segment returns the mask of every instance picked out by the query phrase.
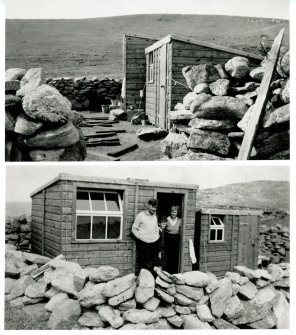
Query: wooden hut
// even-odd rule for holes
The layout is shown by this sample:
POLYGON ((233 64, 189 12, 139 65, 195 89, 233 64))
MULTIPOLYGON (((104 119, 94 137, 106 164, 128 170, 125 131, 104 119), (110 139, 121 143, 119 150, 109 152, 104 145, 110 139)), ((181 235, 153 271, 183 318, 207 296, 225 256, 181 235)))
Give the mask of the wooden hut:
POLYGON ((259 217, 262 212, 258 210, 253 210, 241 209, 237 210, 231 209, 221 209, 208 208, 197 211, 196 220, 195 238, 194 242, 197 255, 198 262, 195 268, 205 272, 209 271, 214 273, 218 276, 222 276, 228 271, 232 271, 233 267, 237 265, 243 265, 253 269, 257 267, 259 244, 259 217))
POLYGON ((168 116, 168 112, 173 109, 176 104, 183 101, 183 97, 190 91, 182 74, 182 68, 189 65, 206 64, 224 64, 230 59, 236 56, 243 56, 249 58, 251 67, 256 67, 262 61, 262 57, 257 55, 238 50, 209 43, 186 38, 169 35, 158 41, 145 49, 147 70, 146 81, 146 106, 145 111, 151 123, 164 129, 169 128, 168 116))
POLYGON ((145 86, 146 78, 146 61, 145 48, 154 43, 161 38, 157 37, 147 36, 136 34, 124 34, 123 39, 122 49, 123 61, 123 81, 122 94, 124 98, 124 109, 127 110, 129 106, 133 105, 137 110, 140 109, 144 110, 145 104, 145 96, 140 97, 140 90, 144 90, 145 86))
POLYGON ((159 202, 159 217, 168 214, 169 207, 174 204, 180 207, 180 214, 183 221, 180 251, 179 271, 191 271, 191 263, 189 255, 189 239, 193 239, 195 226, 195 209, 197 185, 150 182, 146 180, 132 180, 106 179, 76 176, 65 174, 60 174, 54 179, 38 189, 31 194, 32 202, 32 252, 52 257, 62 254, 70 261, 76 261, 82 266, 92 266, 111 265, 120 269, 121 273, 129 273, 136 270, 136 252, 134 239, 131 233, 131 228, 136 214, 145 209, 146 202, 151 198, 157 198, 159 202))

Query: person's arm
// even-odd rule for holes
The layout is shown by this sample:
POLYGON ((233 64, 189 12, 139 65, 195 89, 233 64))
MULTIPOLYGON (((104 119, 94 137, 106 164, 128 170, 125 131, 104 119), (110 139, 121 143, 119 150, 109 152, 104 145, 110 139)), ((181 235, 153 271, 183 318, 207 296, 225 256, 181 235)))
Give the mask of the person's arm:
POLYGON ((134 222, 132 226, 132 232, 134 236, 138 239, 140 239, 140 235, 139 230, 141 223, 141 219, 139 213, 136 217, 134 222))

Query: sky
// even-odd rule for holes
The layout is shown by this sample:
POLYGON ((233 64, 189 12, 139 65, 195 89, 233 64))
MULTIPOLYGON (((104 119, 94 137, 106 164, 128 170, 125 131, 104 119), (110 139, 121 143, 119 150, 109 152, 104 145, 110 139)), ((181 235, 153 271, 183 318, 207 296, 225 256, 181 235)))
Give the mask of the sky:
POLYGON ((239 0, 5 0, 6 8, 6 18, 20 18, 27 19, 32 18, 41 19, 50 18, 54 19, 63 18, 86 18, 106 16, 161 13, 184 14, 232 15, 258 17, 265 17, 285 19, 289 19, 289 0, 249 0, 245 1, 239 0))
POLYGON ((286 165, 279 165, 271 166, 252 164, 247 166, 239 165, 228 165, 226 161, 222 164, 214 165, 199 161, 199 165, 193 164, 186 165, 178 163, 176 164, 168 164, 140 163, 140 165, 133 163, 126 164, 115 162, 111 164, 102 162, 99 166, 84 162, 83 166, 53 164, 49 165, 40 165, 22 164, 22 166, 16 165, 7 165, 6 170, 6 201, 30 201, 30 193, 54 178, 60 173, 67 173, 86 176, 124 179, 128 178, 145 179, 152 181, 191 184, 197 185, 202 189, 215 187, 233 183, 245 182, 259 180, 278 180, 289 181, 289 167, 286 165))

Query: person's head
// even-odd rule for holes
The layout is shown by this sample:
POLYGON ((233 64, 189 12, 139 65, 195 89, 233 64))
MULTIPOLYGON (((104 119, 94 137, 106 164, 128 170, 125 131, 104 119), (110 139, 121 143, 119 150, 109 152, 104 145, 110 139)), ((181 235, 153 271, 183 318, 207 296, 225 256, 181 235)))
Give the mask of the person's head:
POLYGON ((158 204, 158 200, 156 199, 150 199, 147 204, 147 208, 150 213, 150 214, 154 214, 156 212, 158 204))
POLYGON ((170 209, 170 215, 172 218, 176 218, 178 213, 178 207, 176 206, 171 206, 170 209))

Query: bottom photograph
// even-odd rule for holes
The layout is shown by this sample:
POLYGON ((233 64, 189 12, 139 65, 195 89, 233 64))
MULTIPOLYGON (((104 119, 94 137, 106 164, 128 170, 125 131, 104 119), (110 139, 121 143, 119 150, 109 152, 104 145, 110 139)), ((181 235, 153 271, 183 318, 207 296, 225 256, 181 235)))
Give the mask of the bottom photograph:
POLYGON ((4 330, 88 330, 121 329, 125 330, 210 329, 289 329, 290 297, 290 194, 289 165, 173 165, 163 163, 159 165, 146 164, 130 165, 18 165, 6 165, 5 260, 5 287, 4 330))

